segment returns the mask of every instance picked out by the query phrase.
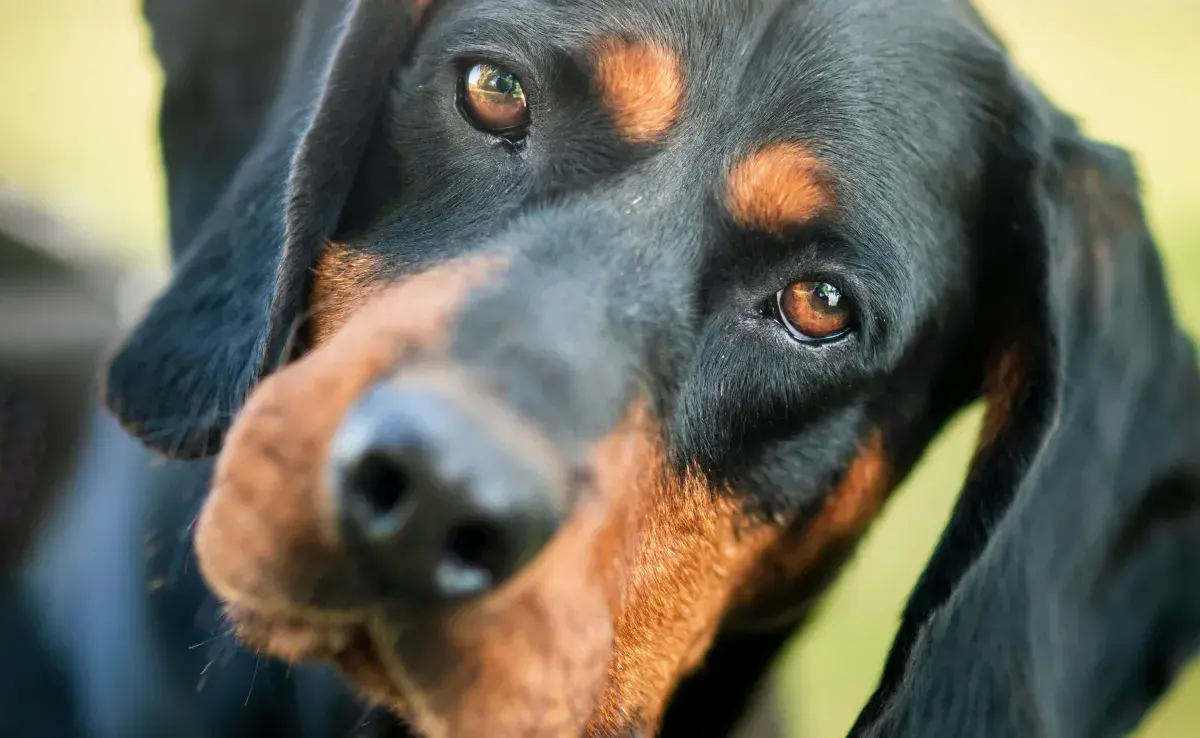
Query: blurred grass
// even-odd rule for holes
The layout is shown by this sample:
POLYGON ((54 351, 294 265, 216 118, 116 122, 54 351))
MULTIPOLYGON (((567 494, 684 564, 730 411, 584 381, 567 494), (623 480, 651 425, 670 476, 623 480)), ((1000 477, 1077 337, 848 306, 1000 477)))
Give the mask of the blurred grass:
MULTIPOLYGON (((160 260, 165 230, 154 118, 159 79, 135 0, 0 0, 0 185, 6 180, 86 229, 127 259, 160 260)), ((1192 333, 1200 336, 1200 194, 1195 173, 1200 170, 1200 105, 1200 4, 1187 0, 982 0, 978 2, 1009 42, 1022 65, 1063 106, 1081 116, 1092 135, 1127 146, 1140 156, 1151 218, 1162 245, 1176 302, 1192 333)), ((820 617, 795 645, 780 677, 797 735, 818 738, 843 735, 874 684, 904 598, 928 555, 958 490, 980 418, 977 408, 969 410, 945 433, 889 508, 845 577, 825 600, 820 617)), ((1139 738, 1192 738, 1200 734, 1200 666, 1146 721, 1139 738)))
POLYGON ((66 216, 95 242, 110 244, 122 258, 153 261, 163 258, 165 238, 164 196, 156 138, 159 71, 152 58, 148 33, 140 22, 140 0, 0 0, 0 186, 8 183, 52 211, 66 216))

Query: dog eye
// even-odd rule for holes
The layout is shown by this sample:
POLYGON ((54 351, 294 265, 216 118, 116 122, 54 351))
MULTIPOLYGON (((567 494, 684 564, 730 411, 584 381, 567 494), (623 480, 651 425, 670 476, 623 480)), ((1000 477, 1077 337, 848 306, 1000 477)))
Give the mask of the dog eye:
POLYGON ((802 342, 818 342, 832 340, 848 333, 851 327, 854 315, 853 303, 836 287, 828 283, 812 281, 800 281, 792 284, 777 293, 776 300, 779 318, 793 336, 802 342))
POLYGON ((481 63, 472 66, 464 74, 460 82, 460 105, 465 117, 476 127, 486 132, 512 139, 521 137, 529 123, 528 103, 520 79, 514 74, 496 65, 481 63))

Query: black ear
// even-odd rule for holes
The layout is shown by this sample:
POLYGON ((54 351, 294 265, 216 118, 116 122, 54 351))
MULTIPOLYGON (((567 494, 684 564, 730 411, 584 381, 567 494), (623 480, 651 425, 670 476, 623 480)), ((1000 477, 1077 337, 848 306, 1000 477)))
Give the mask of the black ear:
POLYGON ((1143 215, 1134 167, 1126 152, 1091 140, 1021 80, 1006 82, 995 112, 1000 126, 993 151, 979 242, 984 257, 979 330, 986 338, 985 429, 968 477, 942 538, 909 600, 877 690, 863 711, 851 734, 878 736, 1113 736, 1125 734, 1172 681, 1200 641, 1200 387, 1194 350, 1174 318, 1157 251, 1143 215))
POLYGON ((143 0, 143 12, 153 34, 154 48, 165 79, 159 114, 159 137, 166 178, 172 246, 175 251, 188 245, 264 127, 280 88, 302 0, 259 0, 250 4, 239 0, 143 0))
MULTIPOLYGON (((395 3, 384 0, 306 0, 296 19, 293 40, 258 135, 215 200, 212 208, 178 248, 171 282, 111 361, 105 400, 129 432, 156 449, 173 456, 190 457, 214 454, 233 415, 252 386, 284 358, 290 334, 302 313, 309 274, 317 248, 336 228, 385 91, 413 36, 416 3, 395 3)), ((202 201, 221 173, 194 166, 197 196, 202 201)), ((262 100, 250 100, 250 110, 265 107, 262 100)), ((224 74, 238 74, 238 68, 224 68, 224 74)), ((190 217, 173 207, 173 216, 190 217)), ((224 0, 199 0, 218 6, 224 0)))

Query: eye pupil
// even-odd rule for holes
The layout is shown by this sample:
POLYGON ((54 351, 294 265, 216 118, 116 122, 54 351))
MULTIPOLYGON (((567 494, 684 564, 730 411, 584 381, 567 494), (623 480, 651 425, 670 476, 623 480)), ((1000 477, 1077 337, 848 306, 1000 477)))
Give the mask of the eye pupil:
POLYGON ((815 342, 832 340, 848 333, 851 327, 853 313, 851 304, 834 285, 822 282, 802 281, 788 286, 777 294, 778 315, 780 320, 794 337, 803 342, 815 342))
POLYGON ((498 92, 506 95, 511 93, 515 90, 519 88, 519 84, 513 74, 509 73, 503 73, 495 76, 495 86, 498 92))

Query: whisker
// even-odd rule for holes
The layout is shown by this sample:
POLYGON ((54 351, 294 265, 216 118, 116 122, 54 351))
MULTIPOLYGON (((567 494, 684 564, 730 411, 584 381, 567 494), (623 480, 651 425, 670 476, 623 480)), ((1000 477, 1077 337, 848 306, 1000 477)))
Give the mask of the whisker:
POLYGON ((228 635, 227 633, 219 633, 201 642, 188 646, 188 650, 194 650, 196 649, 212 643, 228 635))
POLYGON ((371 707, 365 707, 363 711, 352 727, 345 734, 346 738, 353 738, 354 735, 359 729, 367 726, 375 709, 371 707))
POLYGON ((262 661, 261 656, 255 654, 255 664, 249 689, 244 702, 243 707, 248 707, 261 661, 262 661))

